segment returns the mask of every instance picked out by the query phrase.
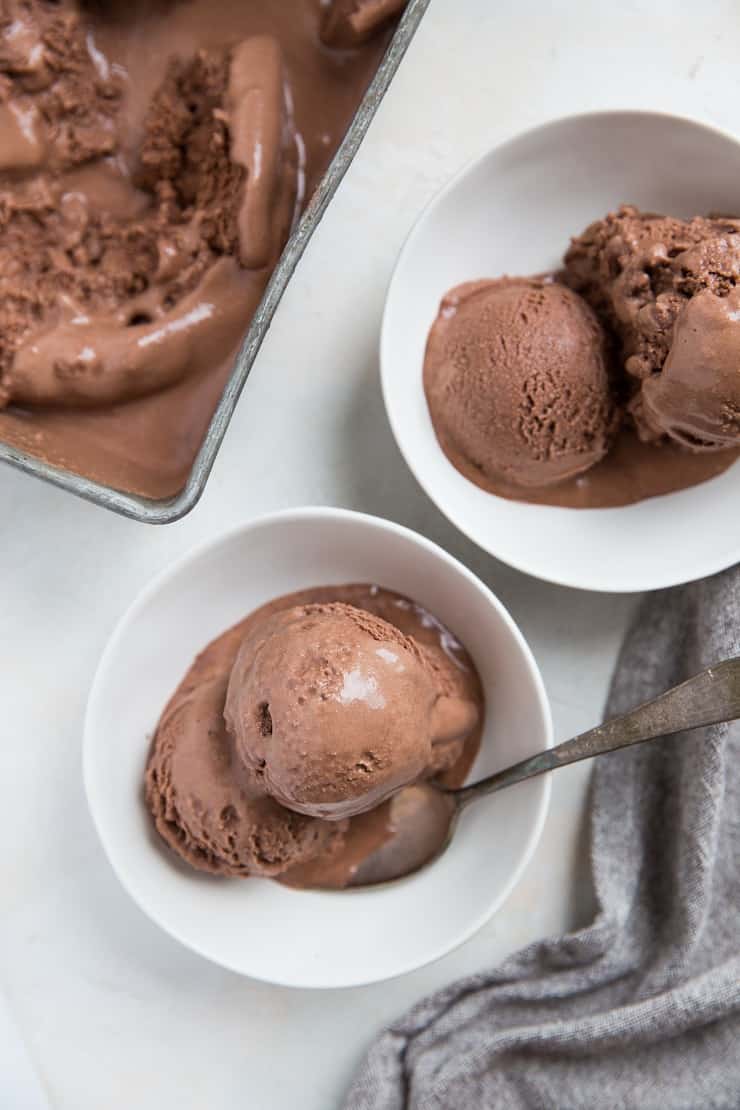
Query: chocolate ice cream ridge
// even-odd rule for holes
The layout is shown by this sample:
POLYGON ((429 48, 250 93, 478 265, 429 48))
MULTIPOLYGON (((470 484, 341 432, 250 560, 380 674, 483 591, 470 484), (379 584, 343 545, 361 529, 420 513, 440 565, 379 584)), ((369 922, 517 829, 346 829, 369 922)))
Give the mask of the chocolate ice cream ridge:
POLYGON ((374 35, 402 12, 406 5, 407 0, 332 0, 326 6, 322 19, 321 30, 321 38, 327 45, 348 48, 357 47, 374 35))
POLYGON ((624 206, 591 226, 574 240, 565 258, 567 278, 609 322, 619 341, 625 371, 632 381, 632 397, 629 408, 641 438, 650 441, 666 436, 687 450, 701 453, 740 446, 740 219, 697 217, 687 220, 641 212, 632 206, 624 206))

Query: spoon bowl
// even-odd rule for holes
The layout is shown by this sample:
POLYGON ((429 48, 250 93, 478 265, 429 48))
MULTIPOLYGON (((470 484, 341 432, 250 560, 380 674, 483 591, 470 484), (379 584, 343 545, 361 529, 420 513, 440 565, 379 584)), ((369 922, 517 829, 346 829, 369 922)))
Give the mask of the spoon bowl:
POLYGON ((439 858, 451 843, 460 813, 470 802, 559 767, 662 737, 740 717, 740 656, 716 664, 651 700, 578 736, 474 783, 452 791, 432 781, 418 783, 402 789, 387 803, 386 836, 382 843, 355 868, 349 886, 353 888, 391 882, 417 872, 439 858))
POLYGON ((350 887, 369 886, 402 878, 425 867, 445 851, 453 836, 457 818, 461 808, 453 792, 447 791, 430 782, 422 782, 404 788, 389 801, 388 814, 389 837, 357 866, 350 882, 350 887))

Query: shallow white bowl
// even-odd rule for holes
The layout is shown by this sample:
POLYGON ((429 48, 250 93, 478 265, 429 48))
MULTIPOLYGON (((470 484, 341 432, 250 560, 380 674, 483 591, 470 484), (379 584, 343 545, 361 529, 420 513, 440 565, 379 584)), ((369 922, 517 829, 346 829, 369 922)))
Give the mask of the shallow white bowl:
POLYGON ((526 275, 556 268, 571 237, 622 202, 679 216, 740 210, 740 144, 730 136, 683 118, 644 112, 604 112, 565 118, 539 127, 501 145, 463 171, 433 200, 415 225, 401 253, 389 288, 382 330, 381 357, 383 389, 390 422, 401 451, 420 484, 450 520, 481 547, 512 566, 546 580, 585 589, 622 592, 660 588, 699 578, 736 563, 740 558, 740 514, 733 510, 740 498, 740 465, 697 487, 618 509, 578 510, 533 505, 505 500, 482 490, 462 476, 447 459, 436 441, 422 386, 422 365, 427 334, 444 292, 462 281, 508 273, 526 275))
POLYGON ((268 880, 224 880, 201 875, 182 866, 153 833, 142 799, 142 778, 149 742, 162 707, 195 655, 209 640, 261 604, 284 593, 315 585, 373 581, 408 595, 428 607, 462 639, 477 662, 487 697, 486 729, 472 777, 480 777, 552 744, 550 713, 540 674, 525 640, 502 605, 472 573, 434 544, 395 524, 346 511, 320 508, 289 511, 258 519, 192 553, 155 579, 123 617, 104 652, 92 687, 85 722, 84 779, 92 816, 111 864, 129 894, 156 923, 192 950, 234 971, 271 982, 300 987, 345 987, 389 978, 435 960, 472 935, 502 904, 537 846, 550 795, 547 778, 521 784, 466 811, 450 850, 423 873, 377 890, 330 893, 292 891, 268 880))

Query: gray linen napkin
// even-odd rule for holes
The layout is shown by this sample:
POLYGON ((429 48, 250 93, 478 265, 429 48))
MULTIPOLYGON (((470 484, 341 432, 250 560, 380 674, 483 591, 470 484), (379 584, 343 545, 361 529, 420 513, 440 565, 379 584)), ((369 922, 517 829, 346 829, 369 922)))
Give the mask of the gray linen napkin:
MULTIPOLYGON (((591 795, 591 867, 598 911, 593 924, 571 935, 534 944, 494 969, 457 983, 422 1002, 389 1029, 371 1048, 345 1103, 351 1110, 457 1110, 541 1108, 552 1110, 635 1107, 641 1110, 703 1110, 740 1107, 740 723, 691 732, 596 760, 591 795)), ((607 706, 607 716, 622 712, 722 658, 740 654, 740 567, 692 586, 653 594, 644 602, 622 648, 607 706)))

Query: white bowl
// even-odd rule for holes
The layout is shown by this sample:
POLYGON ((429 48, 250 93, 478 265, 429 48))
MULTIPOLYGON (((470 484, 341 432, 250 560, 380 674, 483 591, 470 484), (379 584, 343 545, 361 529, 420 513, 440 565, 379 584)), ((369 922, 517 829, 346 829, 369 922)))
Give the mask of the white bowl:
POLYGON ((733 137, 686 119, 645 112, 604 112, 565 118, 539 127, 501 145, 464 170, 431 203, 415 225, 401 253, 388 292, 381 339, 382 382, 388 416, 399 447, 420 484, 448 518, 481 547, 512 566, 543 579, 585 589, 621 592, 660 588, 700 578, 740 560, 740 514, 732 510, 740 497, 740 463, 708 483, 622 508, 590 510, 555 508, 504 500, 477 487, 453 468, 436 441, 422 386, 422 367, 426 338, 444 292, 462 281, 507 273, 526 275, 553 269, 559 264, 570 237, 623 202, 679 216, 739 211, 740 145, 733 137))
POLYGON ((108 858, 124 887, 148 916, 187 947, 234 971, 274 983, 304 987, 340 987, 363 984, 398 975, 436 959, 472 935, 502 904, 537 846, 549 799, 549 780, 536 778, 469 809, 447 853, 424 872, 383 888, 337 893, 293 891, 268 880, 220 880, 184 869, 153 832, 142 799, 142 778, 150 740, 162 707, 195 655, 209 640, 262 603, 287 592, 315 585, 373 581, 406 594, 430 608, 468 646, 480 671, 487 699, 486 728, 473 774, 476 778, 552 745, 551 718, 541 677, 527 644, 503 606, 472 573, 434 544, 395 524, 347 511, 317 508, 278 513, 244 525, 182 559, 154 580, 123 617, 103 654, 90 695, 85 723, 84 776, 89 806, 108 858))

